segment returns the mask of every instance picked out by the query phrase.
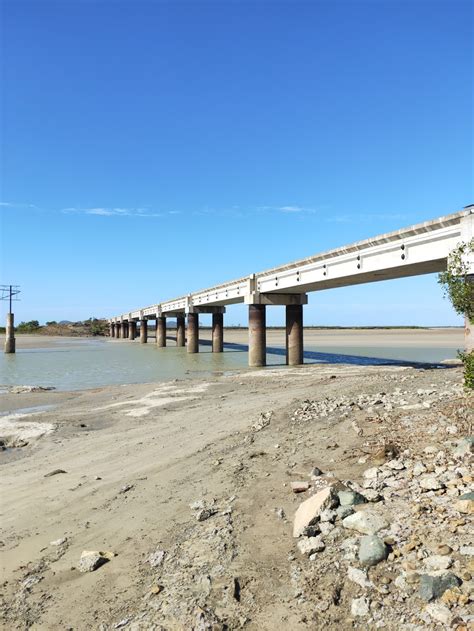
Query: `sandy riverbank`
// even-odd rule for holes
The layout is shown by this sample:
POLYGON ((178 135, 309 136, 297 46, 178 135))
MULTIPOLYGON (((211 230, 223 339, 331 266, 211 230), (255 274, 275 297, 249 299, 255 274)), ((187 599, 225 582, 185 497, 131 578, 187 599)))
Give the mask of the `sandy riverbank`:
MULTIPOLYGON (((336 523, 326 540, 326 549, 312 561, 298 552, 292 534, 293 513, 302 500, 319 485, 334 481, 332 476, 313 482, 308 474, 315 466, 337 478, 359 482, 383 445, 395 442, 407 461, 424 457, 424 446, 451 450, 472 423, 471 401, 462 393, 460 368, 429 370, 394 367, 311 366, 284 370, 249 371, 211 379, 111 387, 72 393, 49 392, 2 395, 3 409, 53 404, 54 408, 22 420, 53 428, 21 449, 2 453, 2 570, 4 597, 2 608, 4 629, 155 629, 278 629, 283 622, 290 629, 319 629, 374 628, 375 621, 384 621, 384 629, 400 629, 400 616, 422 628, 437 628, 416 594, 403 595, 393 581, 405 571, 396 562, 385 561, 368 573, 371 581, 387 580, 384 590, 363 587, 346 578, 349 563, 340 548, 350 533, 336 523), (117 555, 91 574, 78 572, 79 560, 84 550, 112 551, 117 555), (351 601, 367 593, 378 608, 360 617, 351 611, 351 601), (300 496, 291 492, 290 481, 307 479, 313 488, 300 496), (150 553, 164 551, 164 562, 147 563, 150 553), (202 507, 210 509, 210 518, 199 522, 196 517, 202 507)), ((467 579, 467 565, 459 551, 468 542, 464 525, 436 524, 436 537, 454 548, 456 574, 467 579)), ((433 516, 404 529, 390 526, 395 547, 405 545, 412 532, 433 528, 433 516)), ((410 523, 400 506, 392 507, 389 495, 381 503, 395 525, 400 514, 405 525, 410 523)))

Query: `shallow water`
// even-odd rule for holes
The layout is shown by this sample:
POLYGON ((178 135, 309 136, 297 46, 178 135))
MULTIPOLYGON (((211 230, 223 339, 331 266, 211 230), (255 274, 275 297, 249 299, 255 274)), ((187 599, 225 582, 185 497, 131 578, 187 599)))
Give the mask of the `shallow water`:
MULTIPOLYGON (((231 343, 225 344, 225 353, 213 354, 209 342, 203 341, 198 354, 188 354, 185 348, 176 348, 174 340, 169 340, 167 348, 157 348, 152 337, 145 346, 137 341, 95 339, 59 340, 47 348, 18 349, 16 354, 8 355, 0 354, 0 385, 31 385, 52 386, 60 390, 76 390, 118 384, 151 382, 202 376, 248 368, 247 345, 231 343)), ((348 363, 358 365, 380 365, 397 363, 426 362, 434 363, 456 357, 457 348, 453 346, 436 348, 419 345, 385 347, 378 345, 349 346, 334 343, 317 346, 305 345, 305 363, 348 363)), ((283 366, 285 362, 285 349, 275 344, 267 349, 267 362, 269 366, 283 366)))

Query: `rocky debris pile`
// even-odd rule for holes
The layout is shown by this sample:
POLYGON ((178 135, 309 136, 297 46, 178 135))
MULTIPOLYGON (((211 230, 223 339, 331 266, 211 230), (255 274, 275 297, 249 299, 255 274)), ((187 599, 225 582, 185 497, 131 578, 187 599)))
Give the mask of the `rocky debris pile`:
POLYGON ((12 386, 8 387, 8 392, 12 394, 37 393, 42 392, 51 391, 57 388, 49 386, 29 385, 18 385, 16 386, 12 386))
MULTIPOLYGON (((364 471, 361 484, 352 481, 326 480, 327 486, 301 503, 294 514, 293 530, 299 552, 308 560, 302 567, 294 556, 295 592, 300 603, 306 602, 322 571, 336 570, 341 578, 338 590, 346 597, 347 613, 353 624, 366 628, 436 628, 438 624, 464 631, 474 624, 474 617, 469 608, 474 598, 474 550, 470 515, 474 514, 474 479, 472 473, 474 438, 468 437, 459 441, 455 447, 442 450, 429 445, 417 453, 416 448, 404 450, 398 457, 364 471)), ((339 597, 336 605, 333 595, 318 606, 324 611, 344 603, 339 597)))

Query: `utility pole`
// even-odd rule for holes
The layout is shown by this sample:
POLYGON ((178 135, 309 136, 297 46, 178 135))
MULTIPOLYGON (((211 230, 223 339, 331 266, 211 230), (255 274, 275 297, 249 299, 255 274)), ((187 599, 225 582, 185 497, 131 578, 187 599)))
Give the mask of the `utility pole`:
POLYGON ((12 311, 12 301, 17 301, 20 299, 13 297, 20 293, 19 285, 0 285, 0 300, 9 300, 9 312, 7 313, 6 324, 6 334, 4 352, 8 354, 16 352, 14 329, 14 315, 12 311))

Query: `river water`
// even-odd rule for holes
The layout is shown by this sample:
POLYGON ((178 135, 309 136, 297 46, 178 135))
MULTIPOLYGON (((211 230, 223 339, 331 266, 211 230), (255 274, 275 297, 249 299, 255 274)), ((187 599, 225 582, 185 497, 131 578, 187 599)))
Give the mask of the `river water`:
MULTIPOLYGON (((157 348, 152 337, 146 345, 125 340, 49 338, 47 345, 41 337, 36 348, 34 340, 21 349, 21 341, 17 345, 17 353, 12 355, 0 354, 0 385, 31 385, 52 386, 60 390, 78 390, 114 384, 141 383, 205 376, 247 368, 248 356, 245 335, 240 335, 237 342, 226 342, 224 354, 212 354, 209 341, 202 341, 199 354, 188 354, 185 348, 176 348, 174 340, 170 339, 166 348, 157 348)), ((409 362, 438 362, 456 357, 463 334, 459 334, 440 344, 415 343, 400 336, 400 344, 391 341, 386 345, 367 336, 347 338, 336 335, 332 338, 321 338, 316 346, 314 336, 309 336, 305 344, 305 363, 348 363, 358 365, 379 365, 409 362)), ((267 343, 267 362, 269 366, 285 366, 284 340, 271 338, 267 343)))

